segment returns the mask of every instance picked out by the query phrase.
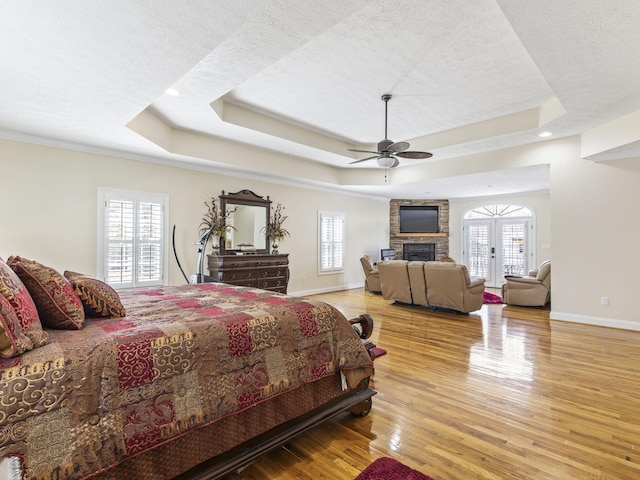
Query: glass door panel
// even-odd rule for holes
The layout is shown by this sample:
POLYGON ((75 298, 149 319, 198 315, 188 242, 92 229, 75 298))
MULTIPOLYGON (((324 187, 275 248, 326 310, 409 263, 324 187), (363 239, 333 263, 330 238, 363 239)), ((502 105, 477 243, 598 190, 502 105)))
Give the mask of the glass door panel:
POLYGON ((504 283, 504 275, 526 275, 528 271, 527 261, 528 257, 527 231, 528 225, 528 221, 505 220, 497 220, 497 231, 500 232, 496 249, 497 253, 496 263, 502 267, 498 271, 501 273, 497 279, 497 285, 504 283))
POLYGON ((504 275, 525 275, 528 271, 529 246, 527 240, 529 222, 525 220, 491 219, 489 220, 465 220, 464 229, 464 247, 463 260, 469 271, 470 276, 486 278, 486 287, 498 288, 505 282, 504 275))
POLYGON ((465 223, 464 230, 465 237, 464 256, 464 261, 469 271, 469 275, 473 277, 481 277, 489 280, 492 274, 490 244, 492 235, 492 222, 486 221, 471 220, 465 223))

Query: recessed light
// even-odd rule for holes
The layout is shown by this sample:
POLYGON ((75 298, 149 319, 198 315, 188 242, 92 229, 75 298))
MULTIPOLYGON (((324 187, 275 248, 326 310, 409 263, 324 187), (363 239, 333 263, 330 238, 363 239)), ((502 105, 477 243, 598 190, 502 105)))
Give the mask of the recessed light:
POLYGON ((179 96, 180 94, 180 92, 175 89, 171 88, 169 88, 164 92, 168 95, 173 96, 179 96))
POLYGON ((539 137, 546 138, 544 137, 548 137, 552 135, 552 133, 548 131, 544 131, 539 134, 539 137))

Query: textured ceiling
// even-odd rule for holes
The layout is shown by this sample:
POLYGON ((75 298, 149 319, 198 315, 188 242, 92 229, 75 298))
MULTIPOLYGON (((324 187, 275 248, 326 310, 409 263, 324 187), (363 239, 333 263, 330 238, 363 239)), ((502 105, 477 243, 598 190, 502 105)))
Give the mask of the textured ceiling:
POLYGON ((628 126, 640 109, 640 28, 640 6, 636 0, 597 1, 593 0, 444 0, 382 1, 210 0, 134 2, 127 0, 59 0, 55 2, 27 1, 7 2, 0 7, 0 79, 0 136, 101 151, 219 171, 255 172, 256 176, 392 198, 463 197, 545 191, 549 188, 549 169, 544 158, 517 165, 487 163, 486 168, 468 167, 470 155, 542 141, 537 135, 548 128, 555 139, 590 132, 590 159, 601 160, 640 155, 640 132, 600 147, 608 125, 628 126), (433 152, 432 160, 401 160, 401 166, 385 173, 373 161, 348 165, 360 157, 347 148, 372 149, 384 136, 384 93, 390 93, 388 136, 395 141, 409 141, 413 149, 433 152), (232 155, 236 142, 268 149, 262 162, 232 155), (163 93, 169 86, 181 91, 177 98, 163 93), (219 138, 233 140, 221 145, 219 138))

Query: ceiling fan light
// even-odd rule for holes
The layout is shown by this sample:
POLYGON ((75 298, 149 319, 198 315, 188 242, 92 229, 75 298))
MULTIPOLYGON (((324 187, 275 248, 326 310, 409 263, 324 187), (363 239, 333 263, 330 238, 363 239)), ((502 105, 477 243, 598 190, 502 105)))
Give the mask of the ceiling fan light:
POLYGON ((387 168, 391 168, 395 165, 396 161, 396 159, 392 157, 378 157, 377 162, 380 167, 387 168))

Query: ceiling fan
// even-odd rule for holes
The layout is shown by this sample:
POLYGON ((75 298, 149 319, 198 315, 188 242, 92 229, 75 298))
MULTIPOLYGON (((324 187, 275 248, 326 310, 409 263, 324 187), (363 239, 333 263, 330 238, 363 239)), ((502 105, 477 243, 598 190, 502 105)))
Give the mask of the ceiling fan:
POLYGON ((376 159, 379 167, 392 168, 399 166, 399 157, 410 159, 424 159, 432 157, 432 153, 419 151, 406 151, 411 145, 407 142, 393 142, 387 138, 387 105, 392 96, 391 94, 383 94, 381 98, 385 103, 385 138, 377 144, 378 152, 353 149, 347 149, 350 151, 355 152, 376 154, 372 156, 351 162, 348 164, 354 164, 374 159, 376 159))

